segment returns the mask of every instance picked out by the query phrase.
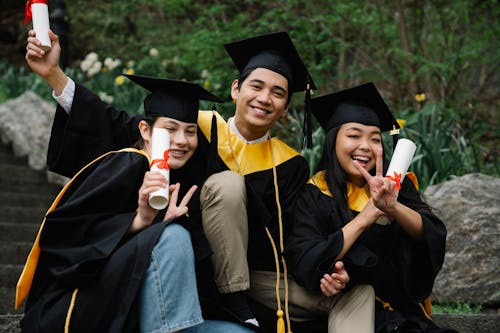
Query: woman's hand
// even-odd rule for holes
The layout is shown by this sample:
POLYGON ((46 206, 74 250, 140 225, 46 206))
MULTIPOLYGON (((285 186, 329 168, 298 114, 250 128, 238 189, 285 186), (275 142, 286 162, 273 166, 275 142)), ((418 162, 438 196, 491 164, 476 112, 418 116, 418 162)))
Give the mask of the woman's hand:
POLYGON ((364 177, 368 184, 373 202, 376 207, 385 213, 391 210, 397 202, 397 195, 398 193, 395 186, 397 184, 392 180, 383 176, 383 169, 382 150, 380 149, 376 151, 376 175, 374 176, 370 175, 367 170, 362 167, 357 161, 353 161, 356 167, 364 177))
POLYGON ((168 181, 160 172, 154 171, 147 171, 144 176, 143 183, 139 190, 138 195, 138 207, 136 215, 129 230, 131 232, 135 232, 144 228, 150 225, 156 216, 159 211, 149 206, 149 195, 154 192, 162 188, 168 187, 168 181))
POLYGON ((346 285, 349 281, 349 276, 344 266, 343 262, 337 261, 334 266, 332 274, 325 274, 320 281, 320 288, 324 295, 328 297, 335 295, 344 289, 346 285))
POLYGON ((180 184, 176 183, 175 185, 170 186, 170 199, 167 211, 162 221, 167 221, 179 217, 188 213, 188 204, 194 193, 197 189, 197 185, 193 185, 182 199, 178 206, 177 204, 178 196, 180 188, 180 184))

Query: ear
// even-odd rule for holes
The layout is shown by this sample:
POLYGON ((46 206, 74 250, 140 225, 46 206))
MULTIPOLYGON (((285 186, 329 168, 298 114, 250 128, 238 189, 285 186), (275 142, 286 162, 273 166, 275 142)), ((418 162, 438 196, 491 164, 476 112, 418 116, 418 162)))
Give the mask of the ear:
POLYGON ((238 79, 235 79, 232 84, 231 87, 231 96, 233 100, 236 100, 238 96, 239 91, 238 86, 238 79))
POLYGON ((289 110, 289 106, 287 103, 287 105, 284 109, 281 116, 282 118, 286 116, 286 115, 289 110))
POLYGON ((145 120, 141 120, 138 125, 138 126, 141 136, 146 144, 149 144, 151 139, 152 131, 152 130, 145 120))

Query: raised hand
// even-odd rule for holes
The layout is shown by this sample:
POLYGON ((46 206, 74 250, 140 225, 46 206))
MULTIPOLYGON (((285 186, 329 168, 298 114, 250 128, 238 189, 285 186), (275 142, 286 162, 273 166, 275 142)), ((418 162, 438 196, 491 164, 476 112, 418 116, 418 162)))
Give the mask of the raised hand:
POLYGON ((357 161, 353 161, 354 165, 360 172, 368 183, 373 203, 379 209, 384 212, 391 209, 396 204, 397 196, 396 183, 392 180, 383 176, 383 170, 382 149, 378 149, 376 152, 376 175, 374 176, 370 175, 368 171, 361 166, 357 161))
POLYGON ((36 34, 34 30, 30 30, 28 33, 26 52, 25 58, 30 68, 47 82, 55 92, 56 96, 60 95, 68 82, 68 78, 59 66, 59 62, 61 50, 58 36, 49 29, 49 37, 51 41, 51 49, 46 52, 40 48, 40 41, 36 38, 36 34))
POLYGON ((28 33, 26 52, 25 58, 28 64, 33 71, 42 77, 48 76, 53 68, 58 67, 61 50, 58 36, 49 29, 49 37, 51 41, 51 49, 47 52, 40 48, 41 42, 36 38, 36 34, 34 30, 30 30, 28 33))
POLYGON ((177 204, 178 196, 180 188, 180 183, 175 184, 170 186, 170 199, 167 211, 163 220, 163 221, 167 221, 171 219, 179 217, 188 213, 188 204, 195 191, 197 190, 197 186, 193 185, 182 199, 178 206, 177 204))

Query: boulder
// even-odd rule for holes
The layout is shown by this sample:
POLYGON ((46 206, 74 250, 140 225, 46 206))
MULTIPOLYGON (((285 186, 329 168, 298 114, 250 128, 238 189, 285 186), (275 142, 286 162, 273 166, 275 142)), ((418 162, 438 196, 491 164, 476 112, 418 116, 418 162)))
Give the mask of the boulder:
POLYGON ((500 301, 500 179, 482 174, 475 173, 465 175, 434 186, 428 187, 424 193, 425 200, 433 207, 435 212, 444 222, 448 230, 447 239, 447 246, 444 265, 435 282, 432 298, 434 302, 445 303, 461 303, 480 304, 486 307, 499 308, 500 301))

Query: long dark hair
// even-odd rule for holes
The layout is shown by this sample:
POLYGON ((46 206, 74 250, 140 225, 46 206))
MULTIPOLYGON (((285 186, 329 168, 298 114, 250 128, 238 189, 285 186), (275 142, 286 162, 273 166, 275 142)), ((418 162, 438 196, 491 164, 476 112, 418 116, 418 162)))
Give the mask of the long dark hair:
MULTIPOLYGON (((336 141, 340 126, 328 130, 325 138, 323 152, 316 168, 315 173, 325 170, 325 178, 328 188, 332 195, 336 205, 340 213, 344 223, 351 221, 355 217, 349 206, 347 196, 347 184, 349 179, 347 174, 340 164, 335 149, 336 141)), ((405 178, 398 196, 398 201, 415 210, 419 209, 430 210, 430 206, 424 202, 407 176, 405 178)), ((385 174, 388 167, 388 162, 383 157, 383 169, 385 174)), ((368 172, 373 175, 375 174, 375 167, 368 172)), ((385 150, 382 142, 382 148, 385 150)))

